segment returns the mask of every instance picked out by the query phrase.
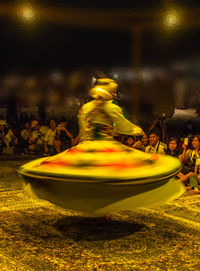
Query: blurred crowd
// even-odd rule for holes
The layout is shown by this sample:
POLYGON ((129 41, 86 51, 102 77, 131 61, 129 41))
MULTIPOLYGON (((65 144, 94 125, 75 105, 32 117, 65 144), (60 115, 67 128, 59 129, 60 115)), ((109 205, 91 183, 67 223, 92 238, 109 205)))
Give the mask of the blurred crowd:
POLYGON ((129 147, 141 150, 142 151, 154 154, 158 154, 169 155, 178 158, 182 166, 181 170, 176 175, 177 179, 184 183, 190 193, 195 194, 200 194, 200 134, 189 134, 184 138, 171 137, 167 142, 160 141, 160 136, 158 130, 151 130, 148 135, 144 134, 141 138, 135 138, 131 136, 126 137, 124 143, 129 147))
POLYGON ((61 117, 58 119, 52 118, 48 120, 47 124, 43 125, 40 120, 37 119, 33 116, 29 117, 26 113, 24 118, 19 120, 17 124, 12 125, 6 122, 6 121, 2 116, 0 119, 0 154, 5 154, 24 155, 29 154, 41 156, 46 156, 53 155, 71 147, 75 145, 78 141, 78 137, 74 136, 76 132, 74 128, 73 133, 71 132, 72 128, 68 129, 68 121, 66 117, 61 117))
MULTIPOLYGON (((23 115, 26 116, 20 119, 17 125, 10 125, 1 115, 0 120, 0 154, 3 155, 5 154, 24 155, 51 156, 59 153, 78 144, 79 138, 74 119, 74 126, 69 124, 68 120, 65 116, 58 118, 60 119, 51 118, 46 125, 41 124, 41 121, 32 116, 30 117, 26 114, 23 115)), ((179 159, 182 166, 181 171, 177 174, 177 178, 185 184, 192 193, 200 193, 200 135, 196 134, 191 122, 188 122, 184 131, 177 137, 172 137, 167 140, 161 140, 160 131, 155 126, 147 133, 140 137, 129 136, 123 135, 116 137, 116 140, 131 148, 154 154, 165 154, 170 155, 179 159)))

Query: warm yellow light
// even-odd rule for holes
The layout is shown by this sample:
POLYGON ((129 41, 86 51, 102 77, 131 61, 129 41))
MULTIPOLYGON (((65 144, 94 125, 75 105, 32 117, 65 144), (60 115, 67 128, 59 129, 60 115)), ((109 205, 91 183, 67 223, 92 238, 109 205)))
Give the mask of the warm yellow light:
POLYGON ((163 20, 163 25, 164 23, 165 28, 171 29, 175 29, 179 27, 181 23, 181 17, 182 17, 180 12, 179 12, 175 9, 171 9, 166 12, 165 12, 163 20))
POLYGON ((34 21, 36 18, 36 13, 34 8, 29 4, 26 4, 20 7, 19 8, 18 12, 18 16, 25 22, 29 23, 34 21))

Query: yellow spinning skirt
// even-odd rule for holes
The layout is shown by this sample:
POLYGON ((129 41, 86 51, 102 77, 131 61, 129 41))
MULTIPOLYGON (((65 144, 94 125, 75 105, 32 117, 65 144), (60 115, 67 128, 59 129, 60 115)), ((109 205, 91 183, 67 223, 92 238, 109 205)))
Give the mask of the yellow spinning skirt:
POLYGON ((72 148, 54 156, 36 159, 24 165, 19 169, 19 173, 23 176, 27 189, 33 193, 38 197, 49 201, 64 208, 80 211, 89 216, 102 216, 114 212, 125 210, 131 210, 141 207, 154 207, 180 196, 185 190, 183 184, 173 177, 179 172, 181 166, 179 160, 170 156, 145 153, 134 149, 129 148, 114 140, 98 140, 94 141, 85 141, 72 148))

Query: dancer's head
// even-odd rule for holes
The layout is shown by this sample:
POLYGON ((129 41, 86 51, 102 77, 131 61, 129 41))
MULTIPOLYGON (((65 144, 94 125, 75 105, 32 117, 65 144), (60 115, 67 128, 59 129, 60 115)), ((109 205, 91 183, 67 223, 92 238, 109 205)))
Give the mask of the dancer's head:
POLYGON ((116 93, 117 87, 118 85, 115 80, 108 78, 100 78, 98 79, 97 79, 94 87, 90 90, 90 94, 93 98, 97 99, 108 100, 112 100, 114 97, 116 93))

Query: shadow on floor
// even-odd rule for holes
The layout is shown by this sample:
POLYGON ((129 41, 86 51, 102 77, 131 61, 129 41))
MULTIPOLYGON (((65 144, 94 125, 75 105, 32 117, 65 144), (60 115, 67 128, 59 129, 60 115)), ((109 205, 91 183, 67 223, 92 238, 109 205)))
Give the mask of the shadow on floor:
POLYGON ((139 231, 145 227, 145 225, 132 222, 113 220, 108 217, 94 218, 72 217, 66 217, 66 218, 58 220, 55 224, 56 229, 64 236, 69 236, 75 241, 83 240, 84 241, 91 241, 108 240, 112 240, 120 238, 131 235, 139 231))

